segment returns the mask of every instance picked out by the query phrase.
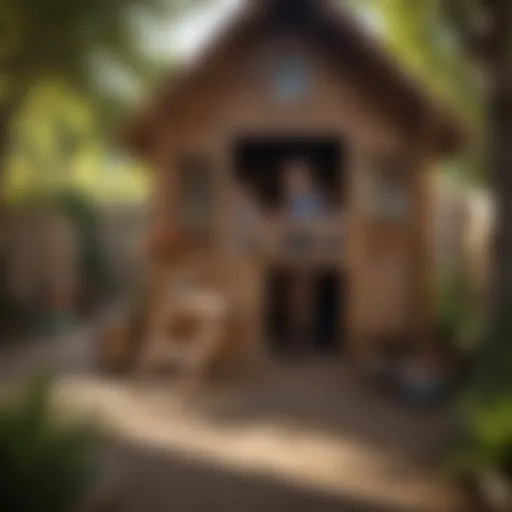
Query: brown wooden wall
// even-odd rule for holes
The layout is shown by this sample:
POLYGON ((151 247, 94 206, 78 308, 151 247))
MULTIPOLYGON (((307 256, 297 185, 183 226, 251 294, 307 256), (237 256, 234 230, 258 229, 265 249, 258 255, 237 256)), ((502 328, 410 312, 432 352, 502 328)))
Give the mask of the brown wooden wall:
POLYGON ((424 231, 416 225, 426 219, 424 205, 411 216, 411 222, 391 227, 381 226, 367 215, 370 202, 368 156, 374 154, 392 154, 407 161, 412 204, 421 204, 423 185, 419 184, 425 155, 413 158, 419 150, 410 136, 366 91, 365 84, 360 84, 310 48, 297 41, 280 37, 261 42, 249 41, 227 53, 215 57, 189 87, 180 104, 162 118, 154 150, 156 216, 172 216, 176 203, 176 168, 183 153, 190 150, 207 152, 215 175, 216 214, 215 219, 217 242, 211 253, 220 256, 216 263, 226 261, 222 253, 227 234, 226 225, 230 218, 229 189, 232 167, 231 143, 238 134, 266 134, 337 135, 345 141, 348 151, 347 188, 348 192, 346 208, 348 234, 345 254, 340 254, 340 265, 347 271, 349 311, 346 320, 351 339, 357 344, 376 336, 390 336, 412 332, 417 316, 411 309, 411 300, 422 286, 414 277, 425 262, 421 256, 423 249, 414 233, 424 231), (306 101, 292 106, 282 106, 275 103, 269 88, 258 74, 258 66, 283 48, 297 48, 309 56, 314 65, 315 72, 312 92, 306 101))

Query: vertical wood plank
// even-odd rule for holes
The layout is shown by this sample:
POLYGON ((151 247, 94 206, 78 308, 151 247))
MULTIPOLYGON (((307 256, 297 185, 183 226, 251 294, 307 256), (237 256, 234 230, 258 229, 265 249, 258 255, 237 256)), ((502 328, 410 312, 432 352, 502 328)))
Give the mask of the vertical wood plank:
POLYGON ((418 121, 419 126, 411 145, 411 184, 410 249, 411 274, 410 281, 410 320, 412 343, 419 347, 430 342, 432 319, 434 265, 433 264, 433 209, 429 168, 433 162, 433 136, 436 118, 434 110, 423 111, 418 121))

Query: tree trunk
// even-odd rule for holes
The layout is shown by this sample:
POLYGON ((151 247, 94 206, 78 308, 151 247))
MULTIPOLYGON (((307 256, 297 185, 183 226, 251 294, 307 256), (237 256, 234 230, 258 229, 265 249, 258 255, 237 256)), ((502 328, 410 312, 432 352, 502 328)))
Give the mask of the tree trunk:
POLYGON ((495 30, 491 41, 494 57, 490 64, 490 94, 488 110, 488 144, 491 179, 495 197, 496 217, 494 248, 494 270, 492 288, 492 314, 491 325, 496 334, 512 325, 510 310, 512 306, 512 46, 510 42, 509 28, 512 23, 512 9, 507 1, 497 4, 495 15, 495 30))
POLYGON ((492 314, 491 323, 493 330, 500 331, 512 326, 512 165, 512 90, 497 92, 491 100, 489 133, 491 138, 490 145, 492 181, 495 194, 496 216, 494 247, 494 268, 492 290, 492 314))
POLYGON ((488 122, 487 126, 490 175, 496 209, 495 216, 491 290, 489 339, 486 345, 481 364, 485 390, 490 391, 503 390, 504 385, 509 389, 508 383, 512 384, 512 46, 510 42, 510 26, 512 26, 512 10, 510 2, 503 2, 496 8, 495 19, 496 23, 492 41, 492 45, 494 58, 490 64, 489 69, 491 87, 489 93, 488 122), (491 382, 492 390, 487 386, 491 382))

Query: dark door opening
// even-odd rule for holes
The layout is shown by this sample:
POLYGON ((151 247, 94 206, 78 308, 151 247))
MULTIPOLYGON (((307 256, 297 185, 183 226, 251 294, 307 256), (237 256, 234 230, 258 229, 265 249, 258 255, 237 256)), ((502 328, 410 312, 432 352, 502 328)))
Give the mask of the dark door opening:
POLYGON ((341 338, 341 330, 340 319, 342 312, 342 279, 339 273, 333 270, 326 269, 319 271, 317 275, 316 294, 314 305, 313 345, 319 350, 329 352, 340 348, 341 338))
POLYGON ((317 354, 339 352, 343 347, 342 317, 344 293, 344 282, 341 274, 338 270, 320 269, 313 273, 311 291, 311 321, 309 330, 301 340, 296 339, 294 326, 295 316, 291 306, 290 295, 293 280, 297 278, 296 272, 285 267, 270 269, 266 279, 265 314, 266 334, 272 350, 279 354, 296 353, 312 353, 317 354))
MULTIPOLYGON (((264 211, 280 210, 285 202, 284 174, 289 161, 304 161, 311 170, 315 184, 334 211, 344 208, 346 156, 345 148, 340 138, 335 136, 266 136, 239 137, 234 143, 234 165, 235 177, 238 181, 247 185, 264 211)), ((298 276, 294 268, 285 264, 281 267, 270 269, 266 278, 265 314, 264 318, 266 333, 272 349, 279 353, 298 352, 316 353, 337 351, 341 349, 344 324, 342 313, 344 308, 345 292, 342 272, 328 268, 311 269, 308 291, 309 328, 299 341, 291 297, 294 281, 298 276)))
POLYGON ((330 204, 334 207, 342 206, 343 196, 345 150, 339 137, 325 136, 312 137, 306 136, 251 136, 249 137, 240 137, 235 141, 234 154, 234 162, 235 176, 239 181, 250 185, 260 203, 264 208, 273 209, 279 208, 282 204, 284 199, 284 192, 282 182, 282 174, 285 163, 291 160, 298 160, 307 162, 313 172, 315 180, 330 204))

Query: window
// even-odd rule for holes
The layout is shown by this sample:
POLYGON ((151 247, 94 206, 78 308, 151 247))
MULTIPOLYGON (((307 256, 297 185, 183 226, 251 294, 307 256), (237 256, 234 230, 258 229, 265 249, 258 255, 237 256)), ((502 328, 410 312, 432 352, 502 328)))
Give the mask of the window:
POLYGON ((300 55, 292 54, 286 54, 281 56, 275 64, 274 75, 274 93, 278 102, 288 104, 302 100, 309 92, 311 88, 312 76, 312 72, 309 61, 300 55))
POLYGON ((206 154, 192 154, 185 157, 180 165, 179 194, 179 218, 180 226, 188 233, 198 235, 207 235, 210 230, 213 213, 213 192, 212 179, 209 160, 206 154))

